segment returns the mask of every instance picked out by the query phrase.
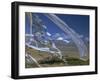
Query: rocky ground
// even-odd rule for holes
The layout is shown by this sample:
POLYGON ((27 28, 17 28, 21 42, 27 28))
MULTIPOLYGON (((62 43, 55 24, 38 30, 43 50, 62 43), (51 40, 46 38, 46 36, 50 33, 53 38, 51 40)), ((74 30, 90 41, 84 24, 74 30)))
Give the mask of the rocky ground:
MULTIPOLYGON (((40 65, 42 67, 53 67, 68 66, 72 66, 85 65, 89 65, 89 54, 88 57, 83 57, 86 59, 84 60, 83 60, 79 58, 79 54, 78 51, 75 46, 72 45, 74 44, 69 44, 68 46, 68 43, 66 47, 66 45, 61 45, 63 44, 59 42, 54 43, 56 44, 58 48, 62 51, 63 55, 63 60, 58 58, 57 57, 52 55, 51 53, 42 51, 36 50, 32 48, 30 48, 26 46, 25 52, 29 54, 35 59, 36 59, 36 60, 40 65), (59 45, 57 44, 59 43, 59 45)), ((25 63, 25 67, 28 68, 32 68, 39 67, 37 65, 33 63, 28 63, 26 60, 25 63)))

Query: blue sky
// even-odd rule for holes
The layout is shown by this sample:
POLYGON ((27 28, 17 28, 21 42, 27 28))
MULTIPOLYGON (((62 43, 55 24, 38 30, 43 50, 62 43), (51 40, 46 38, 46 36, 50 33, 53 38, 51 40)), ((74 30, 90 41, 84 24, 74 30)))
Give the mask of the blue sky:
MULTIPOLYGON (((68 27, 70 27, 76 32, 80 35, 83 35, 85 37, 89 37, 89 16, 87 15, 73 15, 69 14, 71 15, 67 14, 55 14, 66 23, 70 26, 68 27)), ((41 20, 42 18, 43 23, 47 26, 47 31, 51 33, 52 34, 59 33, 63 33, 63 31, 55 24, 45 16, 44 17, 43 13, 34 13, 38 15, 41 20)), ((29 31, 29 25, 30 27, 29 22, 29 20, 26 16, 26 20, 25 24, 26 28, 25 29, 27 30, 25 30, 27 34, 29 31)))

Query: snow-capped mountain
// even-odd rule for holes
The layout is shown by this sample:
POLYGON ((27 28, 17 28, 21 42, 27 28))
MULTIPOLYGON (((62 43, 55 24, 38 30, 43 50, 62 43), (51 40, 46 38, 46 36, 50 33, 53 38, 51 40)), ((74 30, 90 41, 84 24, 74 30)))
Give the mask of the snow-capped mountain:
POLYGON ((54 33, 56 34, 52 35, 52 40, 61 41, 66 43, 70 43, 72 41, 70 37, 70 36, 63 34, 65 33, 58 34, 60 33, 54 33))
POLYGON ((65 39, 62 37, 58 37, 57 40, 60 40, 66 43, 70 43, 70 41, 66 39, 65 39))
POLYGON ((58 37, 57 40, 64 40, 64 38, 62 37, 58 37))

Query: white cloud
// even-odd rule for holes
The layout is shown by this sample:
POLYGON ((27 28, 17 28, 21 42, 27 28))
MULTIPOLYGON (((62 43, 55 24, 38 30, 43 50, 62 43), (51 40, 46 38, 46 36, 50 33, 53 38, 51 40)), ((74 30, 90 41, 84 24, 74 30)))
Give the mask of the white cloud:
POLYGON ((48 31, 47 34, 48 36, 52 36, 51 35, 48 31))
POLYGON ((44 25, 41 25, 46 29, 48 28, 44 25))

